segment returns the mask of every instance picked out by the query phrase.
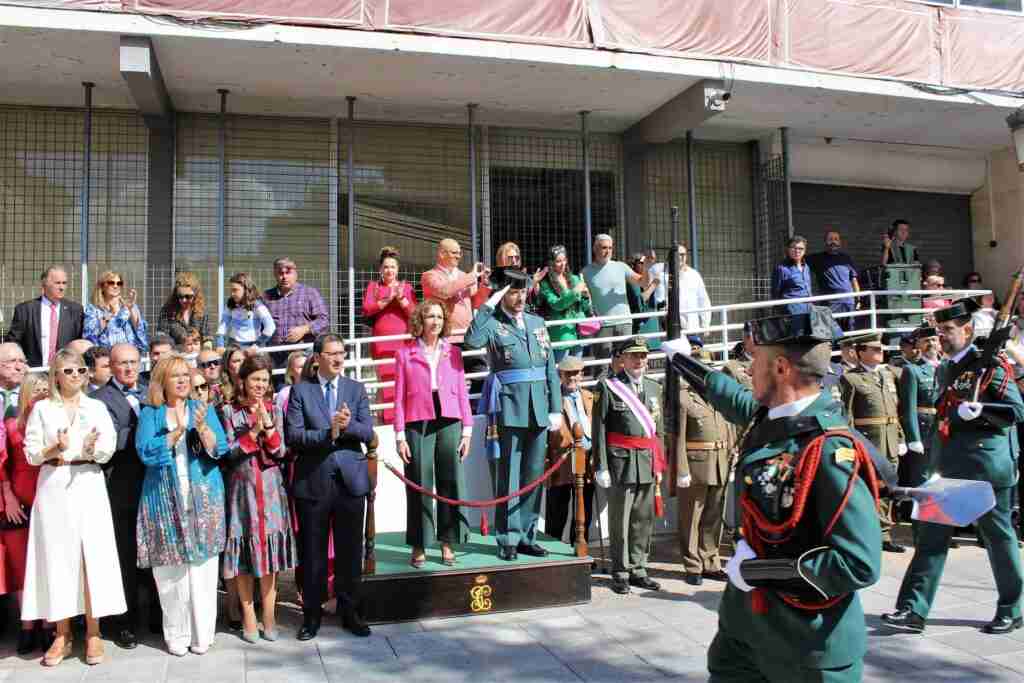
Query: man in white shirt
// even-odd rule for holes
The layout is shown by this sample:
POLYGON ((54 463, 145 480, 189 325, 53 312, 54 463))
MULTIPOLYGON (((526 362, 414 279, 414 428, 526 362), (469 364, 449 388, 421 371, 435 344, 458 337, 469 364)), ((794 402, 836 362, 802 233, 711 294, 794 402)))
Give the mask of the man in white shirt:
POLYGON ((0 419, 17 410, 21 384, 28 368, 24 354, 19 346, 14 343, 0 344, 0 419))
POLYGON ((47 364, 53 355, 71 341, 83 337, 84 311, 81 305, 64 298, 68 283, 67 272, 60 266, 49 266, 43 272, 40 278, 42 293, 39 298, 16 305, 6 341, 18 344, 23 351, 30 366, 35 367, 47 364))
POLYGON ((654 304, 656 310, 661 310, 665 308, 667 304, 667 291, 666 264, 658 260, 656 251, 652 246, 645 251, 646 262, 650 264, 647 269, 649 278, 653 281, 659 281, 652 296, 654 304))
POLYGON ((680 295, 680 313, 681 329, 690 334, 700 334, 692 331, 707 327, 711 324, 711 311, 696 312, 696 309, 711 307, 711 303, 702 277, 699 272, 688 265, 688 251, 686 246, 680 244, 679 251, 681 264, 679 289, 680 295))

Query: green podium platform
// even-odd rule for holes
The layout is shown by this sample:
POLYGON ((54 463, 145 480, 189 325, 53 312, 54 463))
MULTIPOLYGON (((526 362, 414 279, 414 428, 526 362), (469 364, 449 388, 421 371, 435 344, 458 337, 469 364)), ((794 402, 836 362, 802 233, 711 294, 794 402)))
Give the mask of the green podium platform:
POLYGON ((468 542, 456 548, 457 566, 442 565, 440 547, 427 548, 427 564, 418 569, 409 565, 410 549, 404 542, 404 532, 390 532, 376 535, 376 573, 363 576, 363 611, 368 623, 383 623, 492 613, 587 603, 591 598, 591 558, 576 558, 573 547, 549 537, 539 537, 538 541, 550 554, 543 558, 519 555, 517 561, 507 562, 497 558, 495 537, 472 534, 468 542))

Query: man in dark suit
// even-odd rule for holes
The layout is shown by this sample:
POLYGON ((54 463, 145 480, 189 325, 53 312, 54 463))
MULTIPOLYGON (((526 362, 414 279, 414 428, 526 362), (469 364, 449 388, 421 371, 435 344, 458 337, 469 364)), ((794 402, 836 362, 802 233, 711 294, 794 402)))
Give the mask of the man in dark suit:
POLYGON ((292 385, 286 420, 286 440, 297 456, 293 492, 299 523, 299 552, 303 568, 302 587, 304 607, 304 623, 297 636, 300 641, 316 637, 321 621, 321 606, 326 598, 328 531, 333 516, 335 590, 343 627, 358 636, 370 636, 370 629, 358 613, 362 564, 365 500, 370 488, 363 446, 373 438, 373 426, 367 394, 362 384, 341 376, 345 357, 344 342, 340 336, 329 333, 317 337, 313 348, 320 368, 314 381, 292 385))
POLYGON ((128 609, 123 616, 113 619, 117 644, 131 650, 138 644, 135 629, 138 619, 138 589, 141 584, 149 588, 151 603, 149 618, 150 630, 155 625, 160 633, 162 618, 151 570, 137 568, 136 522, 145 468, 136 451, 135 434, 141 405, 146 399, 147 386, 139 382, 140 353, 133 344, 116 344, 109 353, 113 379, 90 395, 107 406, 117 435, 116 450, 110 461, 104 466, 126 601, 128 609))
POLYGON ((41 275, 42 297, 16 305, 6 341, 20 344, 30 367, 37 367, 47 363, 56 352, 70 342, 83 336, 84 311, 79 303, 63 299, 69 282, 66 271, 61 266, 48 266, 41 275))

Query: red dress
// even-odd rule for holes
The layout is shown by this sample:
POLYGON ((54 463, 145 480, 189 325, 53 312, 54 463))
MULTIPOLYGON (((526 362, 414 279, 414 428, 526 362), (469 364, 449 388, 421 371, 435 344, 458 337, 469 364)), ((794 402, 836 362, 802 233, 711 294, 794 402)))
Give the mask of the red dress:
MULTIPOLYGON (((0 481, 9 481, 14 495, 27 511, 32 509, 40 468, 29 464, 25 458, 24 447, 24 434, 19 430, 16 418, 8 418, 3 422, 6 433, 6 449, 0 447, 0 481)), ((21 591, 24 585, 29 527, 26 525, 22 528, 0 532, 0 547, 4 547, 5 565, 0 575, 6 574, 6 592, 0 585, 0 593, 21 591)))
MULTIPOLYGON (((405 334, 409 332, 409 323, 416 301, 412 286, 407 282, 396 282, 407 302, 404 307, 400 302, 401 296, 397 297, 382 307, 378 301, 388 295, 390 288, 378 280, 368 283, 363 302, 363 316, 372 320, 372 337, 405 334)), ((371 343, 371 356, 376 360, 387 358, 393 358, 395 353, 405 342, 402 339, 371 343)), ((395 374, 394 362, 376 366, 378 382, 389 382, 394 380, 395 374)), ((378 402, 390 403, 394 401, 395 393, 393 387, 387 387, 380 390, 378 402)), ((381 414, 381 423, 392 424, 394 415, 394 409, 386 409, 381 414)))

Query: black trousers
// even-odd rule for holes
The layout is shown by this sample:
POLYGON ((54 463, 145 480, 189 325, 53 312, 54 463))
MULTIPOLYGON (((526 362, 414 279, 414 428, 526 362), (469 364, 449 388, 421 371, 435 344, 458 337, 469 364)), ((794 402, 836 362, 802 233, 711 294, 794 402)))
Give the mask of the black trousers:
MULTIPOLYGON (((545 523, 546 534, 555 538, 561 540, 567 521, 572 520, 573 525, 570 529, 569 540, 571 546, 575 541, 575 523, 574 486, 570 484, 550 487, 546 490, 545 523)), ((589 538, 595 489, 594 483, 583 485, 585 513, 585 538, 589 538)))
POLYGON ((141 569, 137 567, 137 548, 136 525, 138 513, 137 506, 113 505, 111 509, 115 538, 119 559, 127 610, 123 615, 108 618, 119 629, 127 628, 134 630, 139 620, 139 588, 149 592, 149 623, 162 623, 161 609, 155 583, 151 569, 141 569))
POLYGON ((302 577, 303 609, 305 620, 319 622, 323 603, 327 596, 328 556, 328 535, 333 518, 334 562, 334 587, 340 613, 347 609, 358 609, 362 569, 364 531, 365 497, 354 497, 341 492, 329 499, 315 500, 296 498, 295 505, 300 527, 298 539, 302 577))

